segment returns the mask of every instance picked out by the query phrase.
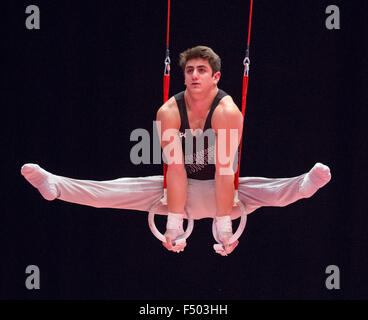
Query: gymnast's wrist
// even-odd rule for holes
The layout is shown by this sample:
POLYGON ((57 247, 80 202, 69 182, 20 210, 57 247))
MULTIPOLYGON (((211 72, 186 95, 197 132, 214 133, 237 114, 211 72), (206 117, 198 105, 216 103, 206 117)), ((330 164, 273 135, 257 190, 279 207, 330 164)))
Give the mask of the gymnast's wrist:
POLYGON ((215 221, 216 227, 219 232, 232 232, 232 223, 230 215, 225 215, 223 216, 217 216, 215 217, 215 221))
POLYGON ((182 227, 183 222, 184 214, 179 213, 175 213, 169 212, 168 215, 166 228, 169 229, 178 230, 176 229, 181 229, 182 227))

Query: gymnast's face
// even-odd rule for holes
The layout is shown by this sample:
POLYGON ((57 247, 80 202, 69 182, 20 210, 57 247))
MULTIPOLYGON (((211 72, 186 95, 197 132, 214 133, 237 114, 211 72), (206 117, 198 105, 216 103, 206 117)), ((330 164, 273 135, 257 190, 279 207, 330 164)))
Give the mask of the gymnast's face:
POLYGON ((213 73, 212 69, 208 61, 200 58, 195 58, 197 59, 192 59, 187 62, 184 70, 185 84, 189 92, 205 92, 210 90, 217 86, 217 84, 220 78, 220 72, 213 73))

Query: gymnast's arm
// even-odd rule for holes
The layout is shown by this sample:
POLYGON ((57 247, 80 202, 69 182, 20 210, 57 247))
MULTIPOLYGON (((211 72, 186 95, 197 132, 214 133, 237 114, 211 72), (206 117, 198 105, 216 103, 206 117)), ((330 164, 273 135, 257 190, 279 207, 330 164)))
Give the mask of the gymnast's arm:
POLYGON ((234 174, 233 165, 236 153, 241 139, 243 123, 243 117, 237 106, 235 104, 230 96, 225 96, 220 102, 213 114, 212 121, 212 127, 216 134, 216 163, 215 186, 216 210, 216 216, 220 217, 221 216, 230 215, 233 206, 234 194, 234 174))
POLYGON ((172 96, 158 111, 156 120, 161 123, 161 145, 166 158, 168 161, 168 169, 166 173, 168 210, 172 213, 184 213, 184 209, 187 196, 187 176, 184 165, 184 160, 181 143, 178 133, 180 126, 180 114, 175 100, 172 96))

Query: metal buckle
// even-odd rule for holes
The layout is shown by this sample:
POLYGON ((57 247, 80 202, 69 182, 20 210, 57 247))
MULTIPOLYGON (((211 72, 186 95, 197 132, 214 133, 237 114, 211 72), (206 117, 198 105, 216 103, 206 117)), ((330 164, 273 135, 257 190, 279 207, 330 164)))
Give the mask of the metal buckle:
POLYGON ((165 59, 165 66, 164 73, 165 75, 169 75, 170 73, 170 65, 171 61, 169 56, 168 55, 165 59))
POLYGON ((243 63, 245 67, 244 71, 244 75, 248 76, 249 74, 250 65, 250 61, 249 57, 246 56, 243 62, 243 63))

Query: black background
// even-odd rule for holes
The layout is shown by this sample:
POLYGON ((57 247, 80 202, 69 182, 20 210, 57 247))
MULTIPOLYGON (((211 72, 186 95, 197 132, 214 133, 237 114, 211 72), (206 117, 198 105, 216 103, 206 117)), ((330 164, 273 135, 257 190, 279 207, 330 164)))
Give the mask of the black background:
MULTIPOLYGON (((2 82, 1 89, 2 123, 2 182, 0 292, 2 299, 217 299, 221 300, 272 299, 364 299, 368 297, 367 257, 366 162, 367 150, 365 120, 367 73, 367 25, 368 3, 364 1, 254 1, 251 43, 251 64, 241 169, 241 176, 288 177, 306 172, 318 161, 330 166, 332 181, 312 197, 282 208, 262 208, 248 216, 248 224, 237 249, 225 259, 212 250, 211 220, 198 220, 185 251, 178 255, 167 251, 149 232, 146 213, 111 209, 98 209, 58 201, 48 202, 20 175, 20 168, 25 163, 35 163, 56 174, 80 179, 101 180, 162 174, 161 165, 133 165, 128 154, 135 143, 129 140, 131 130, 144 128, 152 132, 152 122, 162 101, 162 79, 166 34, 167 1, 65 1, 10 2, 2 6, 2 82), (41 14, 41 30, 27 30, 25 8, 30 4, 38 4, 41 14), (41 290, 27 290, 25 268, 32 264, 38 265, 41 273, 41 290), (331 4, 340 6, 341 30, 327 30, 325 8, 331 4), (341 290, 327 290, 325 285, 327 265, 338 265, 341 276, 341 290)), ((211 46, 222 57, 222 76, 219 87, 228 92, 240 107, 241 85, 248 24, 249 1, 174 1, 172 2, 170 43, 172 64, 170 95, 184 90, 183 75, 176 62, 180 51, 199 44, 211 46)))

